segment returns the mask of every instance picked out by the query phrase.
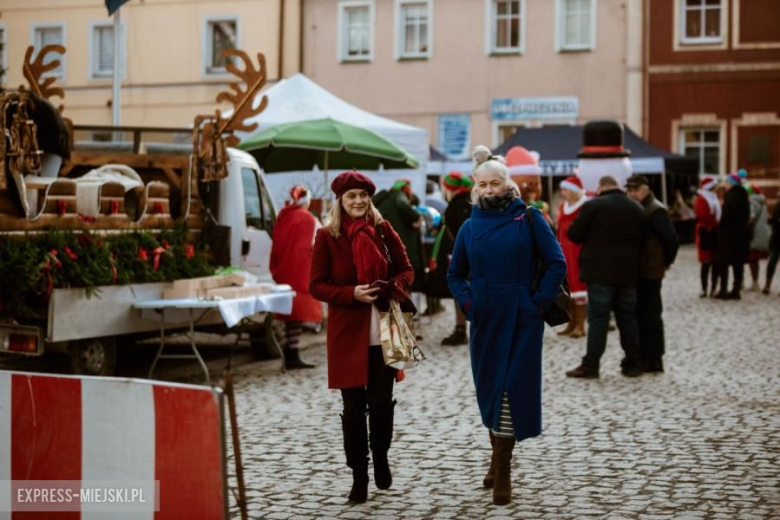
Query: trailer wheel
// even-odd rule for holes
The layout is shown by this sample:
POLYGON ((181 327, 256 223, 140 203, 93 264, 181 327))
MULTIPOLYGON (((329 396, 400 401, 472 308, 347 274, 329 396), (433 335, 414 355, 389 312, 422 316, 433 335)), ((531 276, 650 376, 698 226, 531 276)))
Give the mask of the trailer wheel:
POLYGON ((79 375, 108 376, 113 375, 115 370, 117 354, 117 350, 115 338, 111 337, 104 338, 95 338, 73 342, 69 345, 72 373, 79 375))

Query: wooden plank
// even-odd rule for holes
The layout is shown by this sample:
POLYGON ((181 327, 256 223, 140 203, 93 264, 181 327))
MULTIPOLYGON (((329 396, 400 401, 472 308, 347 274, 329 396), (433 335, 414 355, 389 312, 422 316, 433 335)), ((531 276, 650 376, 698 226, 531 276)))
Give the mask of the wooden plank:
POLYGON ((105 153, 73 152, 69 161, 64 164, 60 171, 60 176, 63 176, 63 171, 69 171, 73 168, 78 166, 99 167, 108 164, 114 163, 126 165, 135 168, 145 168, 162 169, 167 168, 180 169, 189 168, 190 156, 136 154, 105 153))
POLYGON ((181 176, 177 174, 175 170, 171 168, 163 168, 163 171, 168 178, 168 179, 175 188, 179 190, 181 189, 181 176))

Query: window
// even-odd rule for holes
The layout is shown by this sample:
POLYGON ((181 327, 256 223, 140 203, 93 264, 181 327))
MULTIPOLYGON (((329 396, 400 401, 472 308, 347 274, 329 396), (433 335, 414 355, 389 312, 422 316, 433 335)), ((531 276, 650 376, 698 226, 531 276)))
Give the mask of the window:
POLYGON ((205 69, 205 74, 227 74, 226 65, 233 62, 233 58, 226 59, 223 55, 224 50, 237 48, 239 39, 238 24, 238 18, 222 17, 224 18, 210 18, 206 20, 204 59, 205 69))
POLYGON ((244 197, 244 208, 246 221, 247 225, 260 229, 264 229, 263 215, 263 211, 259 188, 256 173, 253 169, 247 168, 241 169, 244 197))
POLYGON ((558 36, 559 40, 558 45, 559 50, 592 50, 595 45, 595 24, 596 20, 595 9, 595 2, 591 0, 558 0, 558 9, 559 21, 558 36))
POLYGON ((399 51, 398 55, 402 58, 425 58, 430 56, 431 20, 431 5, 429 1, 414 1, 400 0, 396 3, 399 9, 397 18, 399 51))
POLYGON ((720 174, 720 130, 716 128, 700 128, 698 129, 685 129, 681 130, 681 146, 680 148, 685 156, 697 160, 699 165, 699 173, 712 174, 720 174))
MULTIPOLYGON (((64 25, 60 24, 41 24, 33 27, 33 34, 32 43, 35 49, 36 56, 38 51, 48 45, 65 45, 65 32, 64 25)), ((45 75, 62 80, 65 76, 65 55, 59 55, 55 53, 51 53, 44 64, 48 64, 56 60, 60 60, 60 65, 45 75)))
POLYGON ((683 43, 697 44, 702 43, 720 43, 723 39, 723 29, 724 17, 722 0, 680 0, 682 11, 681 20, 682 24, 681 31, 683 43))
POLYGON ((340 13, 340 61, 370 61, 373 57, 373 2, 359 1, 352 1, 339 3, 340 13))
MULTIPOLYGON (((114 50, 115 41, 113 24, 105 23, 92 23, 91 34, 91 51, 90 74, 91 78, 107 78, 113 76, 114 50)), ((122 48, 120 73, 124 74, 125 58, 124 48, 122 48)), ((124 24, 122 24, 122 37, 118 43, 124 47, 124 36, 125 31, 124 24)))
POLYGON ((522 52, 524 45, 523 23, 525 10, 524 8, 525 0, 488 0, 490 12, 490 53, 517 53, 522 52))

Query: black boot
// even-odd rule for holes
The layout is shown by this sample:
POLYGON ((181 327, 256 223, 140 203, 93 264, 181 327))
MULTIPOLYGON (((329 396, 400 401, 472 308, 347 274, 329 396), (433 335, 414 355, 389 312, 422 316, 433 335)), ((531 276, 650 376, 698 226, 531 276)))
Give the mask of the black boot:
POLYGON ((389 467, 388 454, 389 449, 392 442, 394 415, 394 408, 397 401, 391 401, 393 402, 369 405, 369 438, 374 466, 374 473, 375 483, 378 489, 384 490, 390 488, 392 484, 392 475, 389 467))
POLYGON ((368 477, 368 444, 365 411, 354 410, 341 416, 344 436, 344 446, 348 467, 352 468, 353 484, 348 497, 350 502, 363 503, 367 500, 369 478, 368 477))
POLYGON ((454 346, 466 344, 468 343, 469 339, 466 333, 466 329, 465 325, 456 325, 454 332, 448 337, 444 338, 441 343, 441 345, 446 346, 454 346))
POLYGON ((285 350, 285 367, 287 370, 302 369, 309 369, 316 368, 316 366, 305 362, 301 359, 300 354, 300 350, 296 348, 293 349, 287 348, 285 350))

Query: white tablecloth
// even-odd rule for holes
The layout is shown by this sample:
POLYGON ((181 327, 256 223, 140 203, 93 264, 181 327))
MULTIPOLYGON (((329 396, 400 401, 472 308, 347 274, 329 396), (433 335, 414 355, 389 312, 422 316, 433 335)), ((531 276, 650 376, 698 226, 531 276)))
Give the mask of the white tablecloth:
POLYGON ((166 310, 166 319, 180 323, 190 309, 199 310, 218 309, 226 326, 230 328, 236 325, 244 318, 263 312, 271 312, 281 314, 291 314, 294 291, 288 291, 240 298, 219 300, 177 299, 164 299, 135 302, 134 307, 141 310, 144 318, 159 320, 159 315, 154 312, 162 309, 166 310))

